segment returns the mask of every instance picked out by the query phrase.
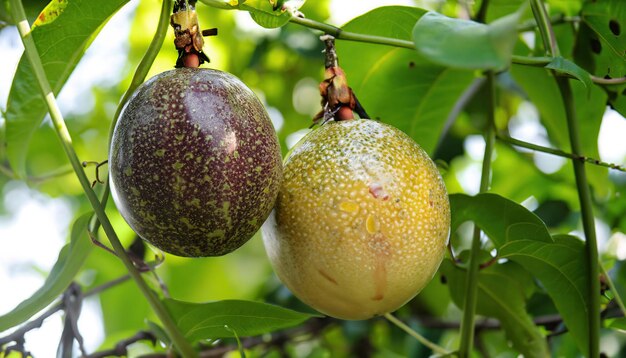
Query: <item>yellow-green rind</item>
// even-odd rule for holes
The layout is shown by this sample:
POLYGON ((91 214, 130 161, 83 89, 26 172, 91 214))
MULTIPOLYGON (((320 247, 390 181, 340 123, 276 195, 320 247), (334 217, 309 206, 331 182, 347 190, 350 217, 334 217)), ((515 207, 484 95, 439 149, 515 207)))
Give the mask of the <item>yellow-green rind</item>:
POLYGON ((376 121, 361 119, 327 123, 309 134, 292 150, 284 162, 284 177, 274 210, 263 228, 263 238, 268 255, 279 278, 301 300, 323 313, 342 319, 365 319, 396 310, 417 294, 432 278, 441 263, 449 236, 450 214, 447 192, 437 169, 426 153, 409 137, 395 128, 376 121))

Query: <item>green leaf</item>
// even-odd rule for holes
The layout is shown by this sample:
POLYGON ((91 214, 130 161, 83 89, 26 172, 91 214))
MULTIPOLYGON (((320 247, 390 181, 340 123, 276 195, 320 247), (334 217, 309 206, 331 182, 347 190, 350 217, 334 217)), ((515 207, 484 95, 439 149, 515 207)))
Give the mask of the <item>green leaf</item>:
POLYGON ((566 325, 573 335, 578 338, 578 345, 582 352, 587 352, 587 342, 586 338, 588 334, 587 318, 587 296, 588 278, 586 274, 587 270, 587 265, 584 255, 584 243, 576 237, 568 236, 555 236, 553 245, 531 240, 523 240, 512 242, 500 247, 499 252, 500 256, 515 261, 540 280, 561 314, 566 325))
POLYGON ((276 28, 281 27, 288 23, 291 16, 287 13, 283 13, 279 15, 268 14, 268 13, 262 11, 258 11, 251 9, 249 11, 251 17, 256 23, 265 28, 276 28))
POLYGON ((567 16, 573 16, 579 13, 582 7, 583 0, 547 0, 548 8, 552 14, 556 13, 557 14, 563 14, 567 16))
POLYGON ((625 90, 621 93, 615 95, 615 99, 612 99, 611 102, 612 107, 624 117, 626 117, 626 94, 622 93, 626 91, 626 90, 625 90))
MULTIPOLYGON (((31 23, 35 20, 37 16, 46 5, 49 2, 45 0, 22 0, 22 4, 24 8, 28 21, 31 23)), ((0 0, 0 21, 3 21, 11 25, 17 25, 13 19, 10 8, 10 1, 6 0, 0 0)))
POLYGON ((242 4, 238 7, 243 10, 249 11, 251 17, 256 23, 265 28, 276 28, 281 27, 287 23, 291 17, 290 13, 286 11, 281 11, 281 9, 274 10, 272 4, 267 0, 249 0, 242 4))
MULTIPOLYGON (((58 94, 86 49, 103 25, 127 0, 115 0, 100 2, 95 2, 88 0, 61 1, 65 6, 49 5, 35 23, 31 32, 41 58, 43 66, 54 93, 58 94)), ((7 103, 6 120, 7 157, 14 171, 21 177, 25 177, 25 162, 28 146, 33 133, 39 126, 47 112, 47 108, 39 92, 37 81, 27 58, 23 55, 17 68, 7 103)))
POLYGON ((609 65, 608 74, 615 78, 623 76, 626 71, 626 3, 622 0, 608 0, 604 1, 587 1, 581 12, 583 22, 589 26, 596 34, 600 43, 598 50, 599 53, 605 52, 611 59, 609 65))
MULTIPOLYGON (((497 318, 502 325, 508 338, 512 341, 513 345, 523 356, 532 357, 545 357, 550 355, 546 341, 538 327, 534 323, 525 309, 526 301, 529 297, 533 287, 532 277, 518 265, 512 262, 503 264, 493 265, 480 271, 478 277, 478 294, 476 310, 478 314, 497 318)), ((455 266, 450 260, 446 260, 442 263, 441 270, 447 280, 453 300, 458 307, 463 307, 465 288, 466 270, 455 266)))
POLYGON ((549 64, 544 67, 554 70, 558 73, 567 75, 577 79, 583 83, 586 88, 590 88, 593 84, 590 75, 583 69, 574 63, 562 57, 555 57, 549 64))
POLYGON ((474 197, 460 194, 452 194, 450 198, 452 217, 451 227, 453 231, 464 222, 470 220, 477 223, 494 244, 498 248, 511 241, 526 240, 532 240, 547 243, 553 242, 544 223, 534 214, 519 204, 495 194, 481 194, 474 197))
MULTIPOLYGON (((447 116, 458 99, 474 78, 473 72, 437 66, 410 49, 398 48, 347 41, 337 41, 337 48, 340 64, 346 72, 349 84, 370 116, 391 124, 408 134, 429 153, 433 153, 443 130, 447 116)), ((417 20, 424 14, 425 10, 410 7, 393 6, 378 8, 354 19, 341 28, 348 31, 366 34, 392 37, 403 40, 410 40, 412 28, 417 20)))
POLYGON ((237 5, 238 8, 249 12, 252 18, 256 23, 265 28, 276 28, 281 27, 288 23, 291 17, 291 12, 296 10, 306 2, 301 0, 295 1, 290 1, 278 0, 274 1, 268 0, 247 0, 241 4, 237 5), (289 9, 291 10, 283 10, 283 4, 289 9))
POLYGON ((8 313, 0 317, 0 332, 4 331, 8 329, 24 322, 46 307, 61 295, 74 279, 93 248, 93 243, 86 237, 89 221, 94 213, 86 213, 78 218, 73 224, 70 243, 64 246, 60 252, 57 260, 42 287, 35 292, 32 296, 21 303, 8 313))
MULTIPOLYGON (((490 23, 499 18, 504 17, 519 10, 522 5, 528 1, 526 0, 490 0, 488 6, 487 5, 486 23, 490 23)), ((482 2, 475 2, 475 11, 478 11, 478 7, 482 2)), ((567 1, 572 1, 570 0, 564 0, 567 1)))
POLYGON ((482 194, 472 197, 460 194, 450 195, 450 201, 452 216, 452 231, 456 230, 463 222, 471 220, 485 232, 498 251, 498 257, 506 258, 519 264, 540 281, 555 304, 569 330, 576 340, 579 349, 583 352, 587 352, 587 338, 588 332, 586 311, 588 298, 586 293, 588 288, 584 247, 580 240, 570 236, 559 236, 551 237, 547 229, 538 217, 519 204, 495 194, 482 194))
MULTIPOLYGON (((575 53, 575 61, 591 73, 599 77, 619 78, 626 76, 626 2, 619 0, 606 0, 597 2, 586 2, 581 12, 582 21, 577 35, 575 53)), ((626 96, 625 85, 619 86, 603 86, 609 94, 611 105, 623 115, 626 115, 626 96)))
POLYGON ((176 321, 178 326, 186 337, 193 341, 202 339, 231 338, 236 336, 243 337, 254 336, 294 326, 299 324, 314 316, 309 314, 294 311, 277 306, 259 302, 236 300, 227 300, 198 304, 169 299, 165 299, 164 303, 176 321))
POLYGON ((517 36, 517 26, 520 16, 519 11, 501 18, 487 25, 472 21, 450 18, 435 12, 429 12, 420 18, 413 29, 413 40, 418 52, 430 60, 441 65, 467 69, 488 69, 501 70, 509 66, 517 36))
POLYGON ((618 318, 617 318, 609 320, 608 323, 607 327, 613 329, 621 331, 626 331, 626 318, 622 317, 618 318))

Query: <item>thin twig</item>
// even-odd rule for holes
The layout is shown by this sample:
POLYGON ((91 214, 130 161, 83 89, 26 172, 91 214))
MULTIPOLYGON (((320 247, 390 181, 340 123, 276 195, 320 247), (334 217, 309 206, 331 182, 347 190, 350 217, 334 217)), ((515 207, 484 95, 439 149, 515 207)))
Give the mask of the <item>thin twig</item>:
POLYGON ((617 85, 626 83, 626 77, 612 78, 607 79, 593 75, 590 75, 593 82, 598 84, 611 85, 617 85))
MULTIPOLYGON (((40 328, 44 321, 51 316, 65 308, 65 300, 61 300, 54 304, 40 316, 37 318, 26 323, 10 334, 4 337, 0 338, 0 347, 11 342, 16 342, 23 337, 28 332, 35 329, 40 328)), ((80 299, 95 295, 129 280, 131 276, 127 274, 118 278, 93 288, 81 294, 80 299)), ((74 289, 72 284, 68 289, 74 289)))
POLYGON ((63 303, 61 302, 52 306, 39 317, 26 323, 16 330, 10 334, 0 339, 0 347, 1 347, 11 342, 17 342, 24 337, 25 334, 30 331, 41 327, 41 326, 46 319, 64 308, 63 303))
POLYGON ((369 35, 345 31, 338 27, 306 18, 298 17, 291 17, 290 22, 313 29, 319 30, 332 36, 337 39, 387 45, 396 47, 400 47, 410 49, 415 49, 415 44, 411 41, 381 36, 369 35))
POLYGON ((401 329, 437 354, 446 355, 450 354, 451 352, 429 340, 424 337, 397 318, 389 313, 387 313, 383 316, 392 323, 401 329))
POLYGON ((557 149, 546 147, 523 141, 501 134, 497 134, 496 138, 501 141, 507 143, 520 147, 557 156, 575 160, 601 166, 620 171, 626 172, 626 167, 612 163, 601 161, 597 159, 570 153, 557 149))
MULTIPOLYGON (((40 184, 46 181, 67 175, 73 173, 73 170, 71 166, 64 166, 51 170, 50 172, 35 176, 29 176, 24 179, 27 183, 34 184, 40 184)), ((19 180, 20 178, 15 174, 11 168, 5 165, 0 165, 0 174, 14 180, 19 180)))
MULTIPOLYGON (((317 318, 311 319, 304 325, 291 329, 279 332, 273 333, 269 339, 262 337, 252 337, 246 338, 241 341, 241 345, 244 349, 248 349, 262 345, 267 347, 276 346, 280 346, 289 341, 293 341, 297 337, 304 335, 308 335, 317 336, 327 327, 337 321, 328 317, 323 318, 317 318)), ((211 348, 200 353, 200 358, 206 358, 221 357, 229 352, 238 350, 237 345, 230 345, 226 346, 223 346, 211 348)))
MULTIPOLYGON (((578 16, 565 16, 561 14, 550 17, 551 25, 555 25, 567 23, 577 23, 581 21, 581 18, 578 16)), ((533 31, 538 27, 537 22, 533 19, 529 19, 518 26, 517 28, 518 32, 533 31)))
POLYGON ((117 343, 114 348, 93 353, 89 355, 85 355, 85 358, 101 358, 114 356, 119 357, 128 356, 128 346, 137 342, 147 340, 151 342, 153 346, 156 344, 156 338, 152 332, 146 331, 140 331, 131 337, 122 340, 117 343))
MULTIPOLYGON (((308 320, 305 324, 294 328, 282 331, 271 333, 268 339, 268 335, 248 337, 241 340, 241 348, 248 349, 261 346, 268 347, 282 347, 286 342, 293 341, 303 336, 316 337, 327 327, 337 322, 338 320, 328 317, 316 318, 308 320)), ((200 351, 199 358, 211 358, 222 357, 231 352, 237 351, 240 348, 236 345, 228 344, 230 345, 221 345, 208 347, 200 351)), ((167 353, 156 353, 148 355, 151 358, 171 358, 167 353)), ((103 357, 100 351, 89 356, 89 358, 103 357)))

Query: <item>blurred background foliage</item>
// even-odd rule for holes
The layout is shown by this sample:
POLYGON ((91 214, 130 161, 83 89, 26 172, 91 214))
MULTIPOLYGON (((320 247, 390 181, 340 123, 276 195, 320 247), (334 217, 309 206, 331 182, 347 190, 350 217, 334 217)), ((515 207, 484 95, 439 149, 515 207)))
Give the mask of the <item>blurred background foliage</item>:
MULTIPOLYGON (((392 123, 421 141, 440 166, 450 193, 476 194, 478 190, 486 109, 482 93, 474 95, 457 117, 413 124, 429 115, 445 118, 467 88, 481 76, 473 71, 444 69, 425 62, 412 51, 377 45, 337 41, 339 57, 348 79, 371 116, 392 123), (416 78, 380 70, 378 60, 392 51, 399 57, 385 65, 409 71, 417 60, 418 80, 428 83, 442 78, 434 75, 446 70, 449 85, 433 95, 428 90, 405 97, 395 94, 391 84, 405 85, 416 78)), ((283 154, 307 131, 320 107, 318 84, 323 76, 323 47, 317 33, 292 23, 278 29, 263 29, 254 23, 247 12, 219 10, 198 3, 197 9, 201 26, 219 28, 219 36, 205 38, 205 50, 212 62, 207 66, 230 72, 241 78, 264 102, 277 130, 283 154)), ((109 32, 104 45, 97 37, 61 95, 61 105, 80 160, 101 162, 107 158, 109 129, 116 107, 155 31, 160 8, 158 0, 132 0, 115 17, 122 30, 109 32)), ((261 300, 307 311, 277 280, 265 256, 261 239, 258 234, 239 250, 224 257, 195 259, 168 256, 156 271, 175 299, 197 302, 227 299, 261 300)), ((545 221, 552 233, 581 233, 578 199, 571 162, 497 143, 490 190, 531 209, 545 221)), ((550 119, 549 107, 555 99, 532 67, 515 66, 498 76, 497 126, 500 130, 569 151, 566 131, 550 119)), ((380 356, 425 356, 429 351, 383 319, 353 322, 333 322, 315 338, 284 342, 283 348, 291 356, 305 357, 380 356)), ((623 296, 626 292, 626 267, 622 262, 626 255, 626 174, 588 165, 603 259, 623 296)), ((71 169, 48 119, 36 131, 27 154, 28 187, 48 196, 68 200, 75 218, 90 208, 71 169), (42 176, 61 170, 68 174, 40 180, 42 176)), ((438 274, 428 287, 397 313, 416 330, 442 346, 456 347, 458 338, 455 326, 462 314, 452 302, 445 278, 438 274)), ((133 282, 127 282, 100 294, 95 301, 100 310, 103 335, 99 348, 108 347, 146 327, 146 319, 157 320, 133 282)), ((589 90, 574 82, 576 104, 584 124, 584 145, 592 156, 600 158, 598 140, 607 98, 615 102, 614 107, 623 113, 621 88, 611 92, 596 87, 589 90)), ((117 258, 104 250, 93 250, 77 280, 86 290, 125 275, 126 271, 117 258)), ((603 53, 580 49, 585 43, 574 36, 590 36, 587 31, 575 32, 565 24, 555 27, 562 52, 587 62, 585 69, 603 78, 603 53)), ((401 2, 415 7, 436 10, 453 17, 464 17, 477 11, 480 1, 420 0, 401 2)), ((516 356, 503 332, 487 327, 478 331, 477 349, 487 356, 516 356)), ((299 10, 309 18, 339 26, 350 18, 331 12, 346 0, 309 1, 299 10)), ((171 28, 148 77, 172 68, 176 59, 171 28)), ((11 217, 5 198, 16 186, 2 148, 0 216, 11 217)), ((556 309, 538 285, 529 299, 527 310, 537 317, 556 313, 556 309)), ((603 350, 613 356, 625 356, 626 336, 603 329, 603 350)), ((128 247, 136 238, 109 200, 107 211, 123 243, 128 247)), ((583 6, 583 1, 548 0, 553 16, 576 16, 583 6)), ((487 15, 488 22, 517 10, 523 1, 492 0, 487 15)), ((564 333, 551 339, 554 356, 578 355, 571 337, 564 333)), ((451 236, 454 250, 461 253, 470 247, 471 228, 464 226, 451 236)), ((17 38, 7 11, 8 1, 2 0, 0 37, 17 38)), ((30 19, 34 19, 48 1, 23 1, 30 19)), ((251 356, 282 357, 280 349, 260 347, 247 353, 251 356)), ((541 44, 528 46, 518 42, 517 55, 542 54, 541 44)), ((0 245, 11 245, 14 237, 0 237, 0 245)), ((91 179, 96 180, 92 165, 86 169, 91 179)), ((360 29, 357 19, 346 27, 360 29)), ((352 0, 349 5, 358 10, 361 4, 352 0)), ((146 257, 149 261, 155 253, 148 248, 146 257)), ((134 353, 148 349, 137 346, 134 353)), ((3 111, 6 98, 0 98, 3 111)), ((13 307, 0 307, 4 313, 13 307)), ((526 11, 524 19, 533 17, 526 11)))

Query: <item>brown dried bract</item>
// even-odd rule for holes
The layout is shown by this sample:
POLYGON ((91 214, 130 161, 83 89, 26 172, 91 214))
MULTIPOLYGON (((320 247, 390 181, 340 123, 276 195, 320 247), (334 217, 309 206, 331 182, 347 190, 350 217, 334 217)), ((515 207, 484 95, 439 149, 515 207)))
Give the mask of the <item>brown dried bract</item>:
POLYGON ((326 56, 325 67, 326 67, 324 79, 320 84, 320 90, 322 109, 313 119, 315 124, 324 123, 331 119, 340 120, 345 120, 354 119, 353 111, 357 112, 361 118, 370 118, 360 104, 353 91, 348 85, 346 75, 342 68, 339 67, 333 38, 325 35, 322 39, 326 42, 326 56))
POLYGON ((211 62, 202 50, 204 43, 199 27, 197 15, 194 8, 188 9, 181 9, 170 16, 170 23, 174 30, 175 36, 174 44, 179 53, 179 56, 176 65, 177 68, 184 67, 191 67, 188 65, 192 64, 192 67, 197 67, 204 62, 211 62), (188 55, 197 55, 199 61, 189 61, 185 60, 188 55))

